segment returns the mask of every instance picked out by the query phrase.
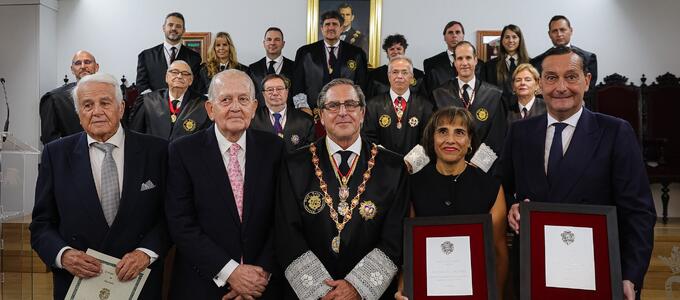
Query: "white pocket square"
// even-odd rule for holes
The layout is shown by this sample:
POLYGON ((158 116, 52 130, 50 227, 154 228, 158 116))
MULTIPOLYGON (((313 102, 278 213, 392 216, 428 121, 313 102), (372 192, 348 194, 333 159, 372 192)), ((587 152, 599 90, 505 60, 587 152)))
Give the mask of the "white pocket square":
POLYGON ((147 182, 142 183, 140 192, 141 191, 144 191, 152 189, 156 187, 154 183, 150 180, 147 180, 147 182))

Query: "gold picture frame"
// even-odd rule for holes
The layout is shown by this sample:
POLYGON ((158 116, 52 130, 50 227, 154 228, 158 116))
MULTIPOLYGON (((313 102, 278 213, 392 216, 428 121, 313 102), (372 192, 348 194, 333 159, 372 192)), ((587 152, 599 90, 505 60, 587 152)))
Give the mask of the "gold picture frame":
POLYGON ((486 62, 497 56, 498 51, 500 51, 501 30, 481 30, 477 32, 477 46, 478 58, 486 62))
POLYGON ((183 35, 181 40, 183 45, 195 51, 200 54, 203 62, 206 61, 211 41, 211 32, 185 32, 183 35))
MULTIPOLYGON (((374 68, 380 66, 381 29, 382 7, 382 0, 370 0, 369 9, 369 18, 367 26, 369 34, 368 37, 368 50, 366 54, 368 61, 368 68, 374 68)), ((327 2, 324 0, 308 0, 307 11, 307 43, 313 43, 319 40, 319 28, 320 2, 327 2)), ((354 2, 361 2, 359 1, 344 1, 351 5, 354 2)), ((335 3, 339 1, 327 1, 335 3)), ((360 1, 364 3, 369 1, 360 1)))

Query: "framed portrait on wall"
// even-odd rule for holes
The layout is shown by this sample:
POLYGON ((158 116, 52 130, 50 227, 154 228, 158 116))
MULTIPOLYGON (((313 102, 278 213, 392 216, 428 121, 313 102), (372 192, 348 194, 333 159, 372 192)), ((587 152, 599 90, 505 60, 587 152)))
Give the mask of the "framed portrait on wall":
POLYGON ((363 49, 367 56, 369 68, 377 67, 380 63, 380 46, 381 16, 382 0, 352 0, 348 1, 326 0, 308 0, 307 20, 307 43, 313 43, 322 39, 319 21, 319 16, 324 12, 332 10, 336 10, 346 19, 343 25, 343 31, 340 35, 340 39, 363 49))
POLYGON ((487 61, 494 58, 499 55, 500 51, 501 41, 501 30, 483 30, 481 31, 477 31, 477 44, 478 58, 487 61))
POLYGON ((206 61, 211 41, 211 32, 185 32, 182 37, 182 44, 187 47, 200 54, 203 62, 206 61))

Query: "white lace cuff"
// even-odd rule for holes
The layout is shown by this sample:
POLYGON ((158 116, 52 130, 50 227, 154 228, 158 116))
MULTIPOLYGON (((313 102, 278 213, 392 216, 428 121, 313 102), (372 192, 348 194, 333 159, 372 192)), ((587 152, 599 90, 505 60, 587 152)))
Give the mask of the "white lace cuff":
POLYGON ((363 299, 370 300, 379 299, 388 287, 397 272, 397 267, 390 258, 385 255, 381 250, 375 248, 364 257, 359 262, 345 278, 357 291, 363 299))
POLYGON ((332 278, 321 262, 311 251, 307 251, 293 261, 285 270, 285 276, 299 299, 318 299, 326 295, 331 289, 331 287, 325 284, 324 280, 332 278))
POLYGON ((411 167, 411 174, 415 174, 428 164, 430 160, 426 153, 424 148, 420 145, 416 145, 404 158, 404 161, 409 163, 411 167))
POLYGON ((303 108, 310 108, 310 107, 308 103, 306 94, 300 93, 296 95, 293 98, 294 107, 298 109, 303 108))

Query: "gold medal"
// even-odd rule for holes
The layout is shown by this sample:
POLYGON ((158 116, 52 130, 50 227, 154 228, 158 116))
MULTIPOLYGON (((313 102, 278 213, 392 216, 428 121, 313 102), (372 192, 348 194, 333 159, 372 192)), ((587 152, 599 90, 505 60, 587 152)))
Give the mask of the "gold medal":
POLYGON ((355 71, 357 67, 357 65, 356 61, 350 59, 350 60, 347 61, 347 66, 351 71, 355 71))
POLYGON ((403 117, 403 111, 399 108, 398 110, 397 108, 396 114, 399 120, 400 119, 403 117))
POLYGON ((476 112, 476 116, 479 121, 486 121, 488 118, 488 111, 484 108, 479 108, 476 112))
POLYGON ((194 131, 196 128, 196 123, 195 121, 191 119, 188 119, 183 122, 183 129, 184 127, 185 131, 190 132, 194 131))
POLYGON ((397 129, 401 129, 402 128, 402 124, 399 120, 396 125, 397 129))
POLYGON ((171 114, 171 122, 174 123, 176 122, 177 118, 178 117, 174 114, 171 114))
POLYGON ((322 199, 322 195, 320 192, 316 191, 312 191, 308 193, 307 193, 303 201, 303 205, 306 211, 311 214, 316 214, 322 211, 324 207, 325 204, 322 199))
POLYGON ((342 216, 344 217, 348 211, 349 208, 349 204, 345 201, 343 201, 338 204, 338 213, 342 216))
POLYGON ((331 246, 332 249, 336 254, 339 253, 340 247, 340 233, 338 233, 338 235, 332 239, 331 246))
POLYGON ((410 118, 409 121, 409 125, 412 127, 416 127, 419 123, 419 122, 418 118, 414 116, 415 117, 410 118))
POLYGON ((370 220, 374 218, 377 213, 377 208, 375 204, 371 201, 366 200, 368 201, 361 202, 359 212, 362 217, 366 220, 370 220))
POLYGON ((379 125, 384 128, 388 127, 391 123, 391 118, 387 115, 381 115, 379 119, 379 125))
POLYGON ((340 201, 345 202, 349 197, 349 189, 347 185, 344 184, 340 186, 339 191, 339 197, 340 201))

